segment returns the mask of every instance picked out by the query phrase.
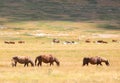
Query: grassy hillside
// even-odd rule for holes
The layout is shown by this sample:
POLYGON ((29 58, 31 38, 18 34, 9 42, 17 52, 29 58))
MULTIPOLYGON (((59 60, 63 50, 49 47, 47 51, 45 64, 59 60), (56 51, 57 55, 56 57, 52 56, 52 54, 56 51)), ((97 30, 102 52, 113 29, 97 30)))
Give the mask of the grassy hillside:
POLYGON ((3 17, 5 20, 5 18, 9 20, 7 21, 18 21, 23 20, 21 21, 30 20, 68 20, 72 21, 95 20, 120 20, 120 14, 119 16, 120 11, 119 6, 120 8, 120 1, 118 0, 84 0, 0 0, 0 14, 1 22, 3 21, 3 17))
POLYGON ((1 38, 5 40, 6 39, 19 39, 23 37, 35 37, 35 35, 33 34, 44 33, 49 35, 53 34, 52 38, 53 37, 58 36, 59 34, 65 35, 63 34, 70 36, 74 36, 73 39, 78 39, 78 37, 82 35, 86 35, 101 34, 101 33, 108 34, 119 34, 120 27, 120 23, 119 22, 120 18, 119 0, 72 0, 0 0, 0 33, 1 38))

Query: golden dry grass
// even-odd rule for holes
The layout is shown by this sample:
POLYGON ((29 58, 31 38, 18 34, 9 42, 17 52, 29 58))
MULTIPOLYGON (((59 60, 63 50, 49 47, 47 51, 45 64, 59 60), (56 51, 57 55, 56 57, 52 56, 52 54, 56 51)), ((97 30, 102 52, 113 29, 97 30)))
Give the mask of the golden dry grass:
POLYGON ((110 34, 108 33, 113 34, 113 33, 119 35, 119 30, 107 30, 96 27, 98 23, 90 23, 70 22, 64 22, 58 21, 60 22, 54 21, 56 22, 42 21, 41 23, 37 22, 32 22, 28 21, 30 22, 12 23, 7 23, 3 25, 8 28, 4 29, 1 29, 0 34, 0 83, 41 83, 39 82, 46 83, 97 83, 119 83, 120 81, 120 66, 119 68, 120 63, 119 59, 120 55, 120 43, 112 43, 111 40, 114 39, 120 40, 119 38, 92 38, 92 34, 101 34, 105 33, 110 34), (15 68, 11 67, 11 57, 15 55, 25 56, 29 56, 34 60, 36 56, 40 55, 41 54, 52 54, 58 58, 59 59, 61 63, 60 68, 55 65, 51 67, 47 64, 43 63, 43 67, 23 67, 23 65, 19 64, 15 68), (105 57, 109 60, 110 64, 109 68, 104 64, 101 66, 90 65, 88 66, 82 67, 82 60, 84 56, 100 56, 105 57), (51 44, 52 38, 57 38, 61 40, 62 42, 66 40, 73 40, 78 41, 78 36, 82 36, 80 35, 87 36, 78 42, 78 44, 70 45, 65 45, 61 43, 59 44, 51 44), (58 36, 42 37, 38 37, 31 35, 37 33, 34 31, 41 31, 45 33, 53 34, 55 35, 60 33, 67 34, 65 33, 71 34, 68 36, 61 36, 63 37, 58 36), (88 44, 84 42, 86 38, 91 38, 92 41, 95 40, 101 39, 105 40, 109 42, 108 44, 100 44, 92 43, 88 44), (15 41, 16 43, 17 44, 5 44, 4 42, 5 40, 10 41, 15 41), (18 44, 17 42, 20 40, 24 40, 26 44, 18 44))
POLYGON ((21 45, 20 44, 10 45, 5 44, 1 42, 0 47, 1 45, 0 52, 1 56, 0 57, 0 74, 1 72, 0 78, 0 82, 5 83, 36 83, 34 82, 39 83, 41 82, 46 83, 87 83, 85 82, 94 83, 118 83, 120 82, 120 69, 119 64, 120 66, 119 57, 120 52, 119 43, 112 44, 114 43, 106 44, 85 44, 85 43, 74 45, 67 45, 59 44, 53 45, 49 43, 42 44, 38 42, 39 43, 33 42, 26 43, 21 45), (41 67, 23 67, 23 65, 19 64, 18 64, 16 68, 12 68, 10 64, 11 60, 11 57, 15 55, 23 55, 32 57, 33 61, 38 54, 52 54, 57 57, 60 61, 62 66, 58 67, 55 65, 51 67, 48 65, 43 63, 43 66, 41 67), (103 64, 103 66, 99 66, 91 65, 83 67, 82 66, 82 58, 85 56, 98 56, 106 57, 110 62, 110 66, 108 67, 103 64))

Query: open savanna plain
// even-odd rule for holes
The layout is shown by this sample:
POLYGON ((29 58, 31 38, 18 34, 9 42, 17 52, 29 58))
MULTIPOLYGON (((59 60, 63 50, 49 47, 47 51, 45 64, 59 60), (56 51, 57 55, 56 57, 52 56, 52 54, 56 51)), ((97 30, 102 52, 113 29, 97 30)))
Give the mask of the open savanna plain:
POLYGON ((26 21, 22 22, 6 22, 1 25, 0 32, 0 83, 120 83, 120 33, 120 29, 118 24, 111 22, 102 22, 98 21, 94 22, 80 22, 58 21, 30 21, 24 22, 26 21), (54 66, 49 66, 49 64, 47 64, 43 63, 42 67, 31 67, 29 64, 29 67, 25 67, 21 64, 17 63, 17 67, 12 67, 11 64, 11 58, 16 55, 23 56, 30 56, 33 61, 35 60, 36 56, 40 55, 43 54, 51 54, 56 57, 57 57, 60 62, 60 66, 58 68, 55 63, 54 66), (103 62, 103 66, 98 66, 89 64, 89 66, 82 66, 82 61, 84 56, 99 56, 104 57, 108 59, 110 63, 110 66, 106 66, 103 62), (100 40, 104 40, 108 42, 107 44, 87 43, 83 42, 87 39, 89 39, 92 41, 100 40), (74 40, 73 41, 77 42, 77 44, 70 44, 66 45, 62 43, 67 40, 70 41, 74 40), (60 40, 60 43, 56 44, 51 43, 53 38, 56 38, 60 40), (14 44, 5 44, 4 41, 13 41, 16 43, 14 44), (26 42, 22 44, 20 44, 17 42, 21 40, 26 42), (112 38, 118 40, 118 42, 112 42, 112 38))

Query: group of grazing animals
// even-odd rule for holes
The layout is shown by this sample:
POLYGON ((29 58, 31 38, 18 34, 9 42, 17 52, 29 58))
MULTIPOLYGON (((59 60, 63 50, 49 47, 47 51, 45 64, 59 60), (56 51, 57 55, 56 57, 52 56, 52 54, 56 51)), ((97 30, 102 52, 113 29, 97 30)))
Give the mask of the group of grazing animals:
MULTIPOLYGON (((88 43, 92 43, 103 44, 101 43, 106 44, 108 43, 108 42, 104 40, 100 40, 92 41, 91 39, 87 39, 83 42, 88 43)), ((77 42, 73 41, 65 41, 62 43, 66 45, 67 44, 77 44, 77 42)), ((54 38, 52 41, 52 44, 56 43, 60 43, 60 40, 54 38)), ((116 43, 114 42, 119 43, 119 41, 114 39, 110 41, 114 43, 116 43)))
MULTIPOLYGON (((106 43, 107 44, 109 42, 102 40, 96 40, 98 41, 93 41, 94 44, 95 43, 106 43)), ((91 43, 92 41, 89 39, 85 40, 86 43, 91 43)))
MULTIPOLYGON (((96 43, 100 43, 98 44, 102 43, 107 44, 108 42, 104 40, 101 40, 93 41, 89 39, 87 39, 86 38, 85 43, 93 43, 91 42, 96 43)), ((114 42, 119 43, 119 41, 118 40, 114 40, 114 39, 110 42, 112 42, 116 43, 114 42)))
MULTIPOLYGON (((33 68, 33 66, 42 66, 42 62, 47 63, 49 63, 51 67, 52 64, 53 66, 54 61, 58 67, 59 65, 60 67, 60 61, 55 57, 50 54, 51 55, 40 55, 35 58, 35 65, 34 63, 31 59, 30 57, 26 56, 16 56, 12 57, 12 67, 16 67, 17 65, 17 63, 24 64, 24 68, 26 66, 28 66, 29 62, 33 68)), ((108 67, 110 65, 108 60, 104 58, 97 56, 93 57, 84 57, 83 60, 83 66, 87 65, 88 67, 89 63, 93 65, 101 65, 102 67, 102 62, 104 62, 108 67)))
MULTIPOLYGON (((5 44, 15 44, 17 42, 11 41, 4 41, 5 44)), ((24 44, 26 42, 24 41, 18 41, 19 44, 24 44)))
MULTIPOLYGON (((50 63, 50 66, 53 65, 53 64, 55 61, 58 67, 60 64, 59 60, 55 57, 51 55, 40 55, 36 57, 35 62, 35 67, 36 65, 39 66, 39 65, 42 66, 42 62, 46 63, 50 63), (38 63, 37 64, 37 62, 38 62, 38 63)), ((15 56, 13 57, 12 58, 12 67, 16 67, 17 65, 17 63, 24 64, 24 68, 26 66, 28 66, 29 62, 33 68, 34 64, 34 62, 32 61, 30 57, 26 56, 15 56)))
POLYGON ((4 41, 5 44, 15 44, 15 42, 11 41, 4 41))
MULTIPOLYGON (((64 41, 63 44, 77 44, 77 42, 73 41, 64 41)), ((52 41, 52 44, 56 43, 60 43, 60 40, 54 38, 52 41)))

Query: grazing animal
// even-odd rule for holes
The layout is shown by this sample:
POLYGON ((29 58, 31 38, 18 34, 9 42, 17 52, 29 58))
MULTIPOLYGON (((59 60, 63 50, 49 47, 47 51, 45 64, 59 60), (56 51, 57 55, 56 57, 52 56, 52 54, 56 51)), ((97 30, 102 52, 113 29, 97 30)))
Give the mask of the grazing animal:
POLYGON ((53 39, 53 43, 59 43, 61 42, 57 39, 53 39))
POLYGON ((9 44, 9 42, 8 41, 4 41, 5 44, 9 44))
POLYGON ((39 55, 41 56, 37 56, 35 60, 35 66, 37 64, 38 67, 39 65, 42 66, 42 62, 46 63, 50 63, 50 66, 53 65, 53 62, 56 62, 57 66, 61 65, 60 64, 60 63, 57 58, 52 56, 53 55, 39 55), (38 64, 37 62, 38 60, 38 64))
POLYGON ((18 41, 19 44, 25 43, 25 41, 18 41))
POLYGON ((27 67, 30 62, 31 66, 34 66, 34 64, 32 60, 31 61, 30 57, 26 56, 16 56, 12 57, 12 67, 16 66, 15 67, 17 66, 17 63, 24 64, 24 68, 26 65, 27 67))
POLYGON ((8 42, 11 44, 15 44, 16 43, 12 41, 8 42))
POLYGON ((66 41, 62 43, 66 45, 67 44, 77 44, 77 42, 73 41, 66 41))
POLYGON ((106 43, 107 45, 108 42, 102 40, 98 40, 97 43, 106 43))
POLYGON ((90 39, 86 39, 88 40, 85 40, 86 43, 91 43, 90 39))
POLYGON ((15 42, 11 41, 4 41, 5 44, 15 44, 15 42))
POLYGON ((118 41, 113 39, 112 42, 116 42, 118 41))
POLYGON ((88 67, 89 63, 93 65, 98 64, 96 65, 101 65, 102 67, 102 62, 104 62, 108 67, 109 65, 109 63, 107 59, 99 57, 100 56, 95 56, 97 57, 84 57, 83 60, 83 66, 87 65, 88 67))

